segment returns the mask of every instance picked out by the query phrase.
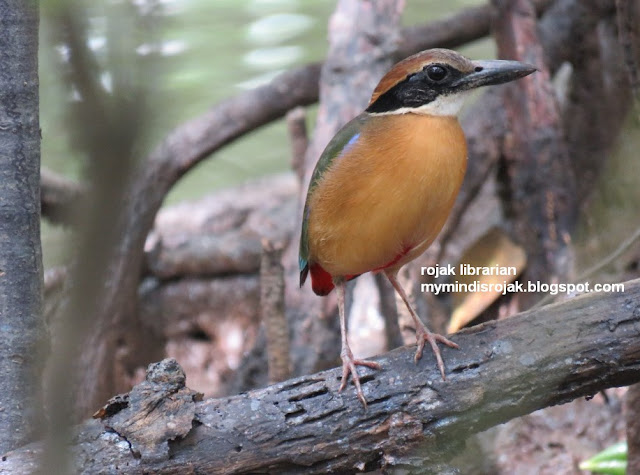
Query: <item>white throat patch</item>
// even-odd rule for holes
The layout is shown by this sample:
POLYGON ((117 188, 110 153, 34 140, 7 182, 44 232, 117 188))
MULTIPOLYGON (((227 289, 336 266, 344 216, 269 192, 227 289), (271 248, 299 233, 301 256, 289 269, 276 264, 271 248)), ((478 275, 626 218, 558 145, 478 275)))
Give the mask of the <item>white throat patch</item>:
POLYGON ((433 101, 416 108, 412 108, 406 107, 387 112, 377 113, 373 113, 370 115, 390 115, 412 113, 424 115, 441 116, 456 116, 460 113, 465 101, 473 91, 463 91, 454 94, 441 96, 438 97, 433 101))

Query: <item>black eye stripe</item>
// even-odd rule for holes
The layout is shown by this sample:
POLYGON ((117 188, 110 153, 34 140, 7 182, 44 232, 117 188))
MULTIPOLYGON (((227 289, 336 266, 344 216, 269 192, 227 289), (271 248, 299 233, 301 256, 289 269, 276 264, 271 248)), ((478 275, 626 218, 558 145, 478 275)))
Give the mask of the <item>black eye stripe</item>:
POLYGON ((380 95, 376 99, 366 110, 371 113, 380 113, 392 111, 402 108, 416 108, 433 101, 438 97, 456 92, 456 88, 450 84, 465 74, 452 65, 441 63, 430 63, 415 71, 406 74, 404 78, 380 95), (439 79, 435 79, 429 76, 429 68, 436 66, 444 69, 445 75, 439 79))

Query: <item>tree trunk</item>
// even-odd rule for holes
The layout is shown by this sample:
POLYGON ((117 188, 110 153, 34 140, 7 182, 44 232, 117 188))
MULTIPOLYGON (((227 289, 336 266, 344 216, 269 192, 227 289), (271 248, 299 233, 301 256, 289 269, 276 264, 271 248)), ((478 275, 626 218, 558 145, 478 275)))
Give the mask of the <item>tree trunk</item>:
POLYGON ((0 397, 0 450, 4 452, 31 440, 40 428, 42 420, 41 389, 45 328, 41 315, 43 276, 40 234, 40 194, 39 183, 40 147, 38 77, 38 9, 35 2, 20 0, 0 0, 0 184, 0 305, 0 379, 2 386, 0 397))
MULTIPOLYGON (((512 218, 514 234, 527 252, 527 265, 525 276, 531 281, 565 281, 572 267, 572 261, 569 243, 578 208, 575 189, 575 179, 570 164, 559 108, 551 82, 551 74, 545 62, 544 50, 538 36, 535 10, 530 0, 492 0, 498 14, 494 27, 499 56, 503 59, 515 59, 535 65, 538 69, 538 73, 515 84, 506 85, 501 91, 504 98, 505 112, 512 131, 511 139, 505 142, 502 177, 504 190, 502 194, 505 211, 512 218)), ((526 309, 541 296, 531 293, 521 297, 526 309)))

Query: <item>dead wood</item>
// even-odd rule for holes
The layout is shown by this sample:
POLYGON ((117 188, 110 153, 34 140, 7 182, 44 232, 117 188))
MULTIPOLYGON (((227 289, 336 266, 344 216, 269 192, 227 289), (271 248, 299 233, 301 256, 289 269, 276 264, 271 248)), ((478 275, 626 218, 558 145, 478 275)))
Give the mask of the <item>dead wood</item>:
POLYGON ((268 367, 269 383, 279 382, 288 379, 291 375, 291 366, 289 350, 290 333, 285 313, 284 296, 284 269, 281 262, 284 249, 284 243, 274 243, 264 238, 262 244, 262 252, 260 268, 260 304, 261 320, 264 326, 267 343, 268 367))
POLYGON ((242 323, 243 329, 259 322, 259 280, 257 275, 234 275, 212 279, 192 277, 163 283, 151 278, 144 281, 140 290, 140 318, 146 329, 163 338, 168 339, 202 331, 214 338, 219 335, 219 330, 225 326, 220 324, 227 319, 234 319, 242 323))
MULTIPOLYGON (((528 280, 553 280, 555 275, 561 278, 572 273, 572 258, 569 251, 570 234, 581 205, 591 192, 631 106, 629 82, 625 76, 624 61, 614 28, 615 10, 613 3, 594 0, 583 2, 564 0, 555 3, 545 14, 567 19, 567 15, 574 15, 575 20, 566 24, 564 46, 559 43, 559 50, 566 49, 567 59, 571 64, 568 87, 560 88, 561 105, 551 86, 538 41, 544 43, 545 34, 550 34, 549 23, 540 22, 541 37, 537 38, 533 10, 526 0, 493 2, 500 7, 496 29, 500 54, 505 57, 528 60, 541 70, 530 78, 504 88, 505 107, 513 131, 505 145, 501 174, 503 207, 513 222, 514 232, 527 251, 529 264, 526 273, 528 280), (594 121, 594 117, 608 118, 594 121)), ((550 63, 558 62, 557 49, 550 63)), ((525 300, 525 304, 533 302, 530 294, 525 300)))
MULTIPOLYGON (((107 410, 102 424, 92 421, 79 426, 73 448, 78 473, 324 473, 334 470, 345 474, 382 468, 404 468, 437 473, 447 461, 462 450, 467 436, 533 411, 590 395, 607 388, 640 382, 640 280, 626 282, 624 293, 588 294, 497 322, 491 322, 457 333, 453 338, 462 350, 443 349, 449 380, 440 380, 433 358, 426 354, 417 366, 413 363, 413 348, 399 348, 376 359, 383 367, 381 371, 365 370, 362 383, 370 407, 362 409, 351 386, 339 394, 340 368, 294 379, 233 397, 195 402, 191 398, 179 404, 195 405, 191 429, 185 437, 169 441, 169 452, 155 452, 146 444, 164 444, 173 437, 157 438, 156 433, 142 434, 133 446, 110 422, 124 406, 131 411, 121 423, 134 418, 171 422, 176 407, 158 403, 156 411, 135 411, 121 398, 113 410, 107 410), (134 449, 142 444, 148 452, 134 449)), ((5 455, 0 463, 0 474, 29 473, 42 447, 34 444, 5 455)), ((162 402, 176 390, 167 390, 162 382, 172 380, 178 365, 166 364, 171 373, 154 377, 165 399, 152 391, 141 396, 162 402)), ((150 407, 143 400, 139 407, 150 407)), ((160 423, 157 430, 166 430, 160 423)))
MULTIPOLYGON (((525 249, 528 263, 525 276, 531 281, 565 280, 573 266, 569 250, 570 235, 577 215, 576 183, 569 159, 569 152, 564 138, 560 112, 551 81, 550 72, 545 63, 543 50, 538 39, 534 10, 529 0, 493 0, 498 13, 495 30, 499 56, 506 59, 515 59, 535 65, 538 69, 537 73, 516 83, 507 85, 502 90, 507 118, 510 124, 512 133, 503 150, 504 168, 501 176, 504 190, 503 203, 507 216, 511 218, 514 234, 525 249)), ((523 297, 527 307, 536 300, 536 296, 532 294, 523 297)))
POLYGON ((104 407, 97 411, 93 417, 104 421, 105 428, 118 434, 126 440, 134 457, 149 460, 163 460, 169 457, 169 441, 186 436, 191 431, 196 409, 195 402, 202 400, 202 395, 185 387, 186 379, 185 373, 174 359, 167 359, 149 366, 145 381, 135 386, 129 393, 111 398, 104 407))
MULTIPOLYGON (((557 124, 554 95, 538 86, 536 94, 547 97, 527 113, 522 108, 522 94, 512 94, 510 99, 516 98, 516 102, 508 102, 512 117, 516 119, 514 131, 529 130, 529 139, 519 133, 514 134, 517 140, 509 140, 506 148, 507 162, 502 174, 503 182, 507 182, 507 196, 502 195, 506 207, 518 221, 515 225, 528 248, 538 247, 533 256, 546 256, 547 264, 536 258, 532 271, 549 279, 553 272, 571 271, 570 256, 561 250, 570 240, 571 222, 593 189, 630 108, 630 87, 626 79, 621 49, 616 44, 615 20, 613 3, 594 0, 583 2, 559 0, 546 11, 545 15, 565 19, 574 14, 575 20, 567 24, 562 34, 567 37, 555 48, 548 48, 547 58, 550 69, 558 65, 560 51, 566 50, 571 67, 566 66, 557 81, 555 96, 559 98, 562 129, 557 124), (529 140, 536 157, 527 165, 521 156, 509 158, 515 148, 520 155, 521 146, 513 142, 529 140), (529 203, 514 198, 514 190, 529 203), (528 207, 525 218, 516 216, 528 207), (544 125, 544 115, 553 121, 544 125), (538 199, 538 211, 531 206, 538 199), (545 174, 550 178, 536 181, 545 174), (556 147, 564 141, 567 147, 556 147), (543 147, 539 150, 536 141, 543 147)), ((512 35, 502 42, 512 54, 516 48, 517 30, 507 34, 504 19, 501 23, 502 35, 512 35)), ((549 22, 540 22, 540 40, 544 44, 551 31, 549 22)), ((521 6, 512 15, 514 24, 523 23, 522 12, 527 9, 521 6)), ((520 41, 526 44, 535 40, 530 31, 520 32, 520 41)), ((537 279, 529 274, 530 279, 537 279)))
POLYGON ((288 173, 251 181, 239 186, 219 191, 195 202, 183 203, 164 209, 157 217, 155 226, 146 243, 145 264, 147 274, 161 280, 167 280, 185 276, 208 276, 258 273, 261 251, 261 239, 265 237, 276 242, 289 242, 295 226, 295 203, 293 198, 298 189, 296 181, 288 173))

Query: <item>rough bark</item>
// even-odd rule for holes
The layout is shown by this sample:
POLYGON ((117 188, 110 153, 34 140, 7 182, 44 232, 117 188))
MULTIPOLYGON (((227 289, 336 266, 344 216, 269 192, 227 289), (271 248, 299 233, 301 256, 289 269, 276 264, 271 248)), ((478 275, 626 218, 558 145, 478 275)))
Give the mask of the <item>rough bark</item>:
MULTIPOLYGON (((538 38, 534 10, 529 0, 494 0, 498 15, 495 27, 499 56, 506 59, 516 59, 536 66, 539 70, 529 77, 505 86, 502 91, 507 119, 511 126, 510 134, 503 150, 504 157, 502 174, 503 202, 507 214, 513 221, 513 229, 518 241, 523 245, 527 254, 526 278, 532 281, 549 282, 566 279, 571 269, 572 262, 569 250, 570 234, 577 215, 577 207, 575 177, 571 168, 558 105, 550 79, 550 72, 545 63, 543 50, 538 38)), ((535 295, 531 294, 522 297, 529 306, 535 300, 535 295)))
MULTIPOLYGON (((329 471, 352 473, 383 468, 404 468, 425 473, 442 473, 444 463, 461 451, 466 437, 531 411, 594 394, 606 388, 640 382, 640 280, 626 282, 624 293, 588 294, 497 322, 491 322, 457 333, 453 338, 462 350, 443 349, 448 372, 447 382, 440 379, 432 356, 425 354, 416 367, 413 361, 413 348, 400 348, 377 358, 384 369, 363 371, 363 388, 370 406, 364 411, 351 385, 339 394, 341 368, 298 378, 233 397, 195 402, 192 398, 166 412, 158 402, 151 410, 135 411, 126 404, 117 404, 103 415, 103 425, 91 421, 79 427, 73 447, 78 473, 325 473, 329 471), (153 450, 158 445, 164 445, 170 436, 160 437, 153 431, 132 445, 112 424, 114 416, 125 427, 128 420, 149 420, 165 431, 166 425, 154 421, 169 421, 174 413, 194 413, 189 434, 169 442, 169 453, 153 450), (124 409, 130 410, 126 418, 118 414, 124 409)), ((37 444, 6 454, 0 465, 0 474, 30 473, 29 468, 42 449, 37 444)), ((159 392, 150 391, 147 396, 154 401, 174 400, 175 388, 159 387, 159 392)), ((171 372, 155 380, 175 381, 171 372)))
POLYGON ((38 76, 38 7, 36 3, 22 0, 0 0, 0 167, 0 294, 0 326, 2 333, 0 344, 0 378, 3 387, 0 397, 0 451, 6 451, 30 441, 42 428, 41 374, 43 369, 46 334, 42 312, 43 273, 40 234, 40 190, 39 186, 40 146, 38 76))

